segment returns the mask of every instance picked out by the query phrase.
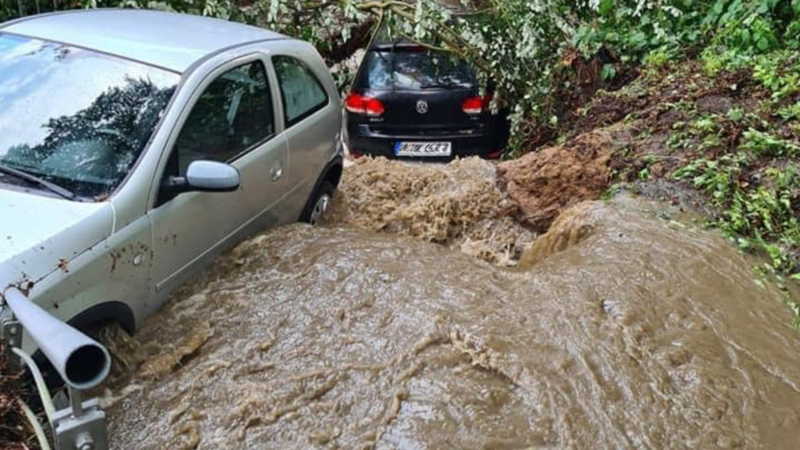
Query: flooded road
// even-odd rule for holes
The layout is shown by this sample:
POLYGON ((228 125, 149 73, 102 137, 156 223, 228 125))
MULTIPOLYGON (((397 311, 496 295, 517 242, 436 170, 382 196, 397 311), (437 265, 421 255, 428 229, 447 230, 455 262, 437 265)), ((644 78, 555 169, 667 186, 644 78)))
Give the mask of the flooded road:
MULTIPOLYGON (((127 364, 127 376, 106 396, 114 448, 427 449, 626 448, 795 448, 800 418, 800 337, 778 291, 755 275, 750 261, 719 236, 683 220, 677 212, 637 200, 621 198, 612 203, 586 202, 569 209, 531 248, 524 233, 508 224, 510 235, 486 235, 486 248, 525 253, 516 269, 495 257, 476 258, 462 246, 470 231, 484 229, 503 201, 486 186, 447 198, 447 180, 427 183, 433 195, 416 203, 399 194, 387 208, 394 218, 372 229, 397 233, 377 233, 353 227, 364 215, 354 195, 375 195, 353 189, 334 224, 316 229, 300 225, 274 230, 240 245, 200 280, 183 289, 164 310, 148 321, 136 339, 113 338, 111 350, 127 364), (436 220, 458 208, 491 204, 467 220, 436 220), (481 188, 489 190, 489 198, 474 202, 481 188), (429 211, 410 217, 407 207, 429 211)), ((365 168, 354 178, 383 182, 378 166, 365 168)))

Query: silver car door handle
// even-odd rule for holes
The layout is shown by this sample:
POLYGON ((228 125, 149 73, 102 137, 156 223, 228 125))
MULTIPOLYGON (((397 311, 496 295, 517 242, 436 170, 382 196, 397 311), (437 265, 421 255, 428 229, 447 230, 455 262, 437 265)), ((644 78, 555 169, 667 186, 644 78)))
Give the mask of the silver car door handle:
POLYGON ((272 181, 277 181, 283 176, 284 172, 284 166, 282 162, 273 166, 271 170, 271 177, 272 181))

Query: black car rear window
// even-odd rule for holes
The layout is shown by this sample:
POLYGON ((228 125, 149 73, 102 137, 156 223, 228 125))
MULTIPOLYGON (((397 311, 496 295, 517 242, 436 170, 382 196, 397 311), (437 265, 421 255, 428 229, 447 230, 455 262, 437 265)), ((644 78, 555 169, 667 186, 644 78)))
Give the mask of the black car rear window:
POLYGON ((414 90, 432 88, 471 87, 476 86, 476 77, 474 71, 466 62, 455 60, 448 55, 427 50, 415 49, 375 50, 369 51, 365 58, 362 79, 365 88, 372 89, 403 89, 414 90))

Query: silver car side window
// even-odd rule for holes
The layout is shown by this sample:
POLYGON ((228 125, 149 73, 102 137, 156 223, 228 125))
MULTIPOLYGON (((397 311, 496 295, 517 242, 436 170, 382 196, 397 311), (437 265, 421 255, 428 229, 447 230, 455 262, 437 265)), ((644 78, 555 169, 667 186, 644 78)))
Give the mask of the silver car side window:
POLYGON ((273 136, 275 131, 272 103, 265 69, 262 61, 253 61, 226 72, 210 83, 193 107, 175 143, 172 166, 168 168, 169 175, 183 176, 189 164, 197 160, 211 160, 223 162, 230 162, 273 136))
POLYGON ((329 99, 321 83, 308 67, 297 59, 287 56, 275 56, 273 60, 282 97, 285 121, 287 127, 294 125, 327 105, 329 99))

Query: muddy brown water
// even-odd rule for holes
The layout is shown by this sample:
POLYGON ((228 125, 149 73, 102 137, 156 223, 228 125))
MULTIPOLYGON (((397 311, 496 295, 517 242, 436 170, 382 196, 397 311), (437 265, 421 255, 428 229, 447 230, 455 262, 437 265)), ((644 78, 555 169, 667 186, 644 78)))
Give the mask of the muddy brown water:
POLYGON ((403 164, 381 158, 361 158, 345 171, 338 195, 334 200, 328 219, 334 225, 344 225, 380 232, 410 236, 458 249, 465 253, 502 266, 513 266, 527 247, 534 241, 536 234, 510 218, 503 212, 513 208, 507 195, 498 188, 497 170, 495 164, 476 158, 457 160, 446 165, 403 164))
POLYGON ((118 380, 106 398, 114 448, 405 449, 652 448, 796 448, 800 420, 800 337, 778 291, 753 273, 751 263, 723 239, 660 206, 624 197, 612 203, 586 202, 570 209, 524 254, 518 268, 507 268, 412 235, 376 233, 340 224, 316 229, 300 225, 276 229, 242 244, 195 283, 185 288, 132 339, 112 338, 112 350, 129 365, 123 381, 118 380))

